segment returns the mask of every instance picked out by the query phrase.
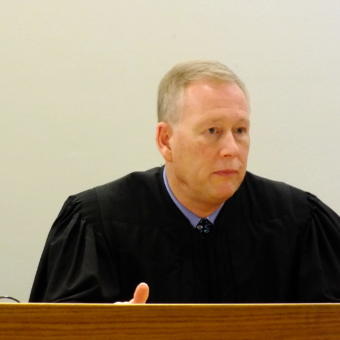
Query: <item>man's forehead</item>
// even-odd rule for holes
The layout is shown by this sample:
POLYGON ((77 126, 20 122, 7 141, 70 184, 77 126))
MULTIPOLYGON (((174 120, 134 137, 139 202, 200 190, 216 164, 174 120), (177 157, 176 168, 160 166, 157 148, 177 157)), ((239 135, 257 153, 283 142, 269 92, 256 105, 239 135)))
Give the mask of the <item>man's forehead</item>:
POLYGON ((190 83, 184 90, 181 100, 184 110, 190 107, 194 107, 207 109, 220 107, 223 108, 236 108, 248 112, 249 108, 247 97, 241 88, 236 83, 230 82, 214 81, 204 79, 206 80, 201 80, 190 83))
POLYGON ((230 100, 244 102, 248 102, 247 98, 245 94, 241 88, 234 82, 225 82, 212 80, 202 79, 190 83, 184 88, 183 95, 182 99, 185 101, 200 102, 206 101, 210 99, 219 100, 230 100))

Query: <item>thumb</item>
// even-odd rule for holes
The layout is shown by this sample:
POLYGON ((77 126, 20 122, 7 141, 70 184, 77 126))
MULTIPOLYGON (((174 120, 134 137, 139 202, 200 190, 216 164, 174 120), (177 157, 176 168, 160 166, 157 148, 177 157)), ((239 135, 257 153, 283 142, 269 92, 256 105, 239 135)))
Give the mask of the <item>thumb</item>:
POLYGON ((133 298, 129 301, 131 302, 129 303, 140 304, 146 303, 147 300, 149 295, 149 287, 146 283, 142 282, 143 283, 138 284, 135 290, 133 298))

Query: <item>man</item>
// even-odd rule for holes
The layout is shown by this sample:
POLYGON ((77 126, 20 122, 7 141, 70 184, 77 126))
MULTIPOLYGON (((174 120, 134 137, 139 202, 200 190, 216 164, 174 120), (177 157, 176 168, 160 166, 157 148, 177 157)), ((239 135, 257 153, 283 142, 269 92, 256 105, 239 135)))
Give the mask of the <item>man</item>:
POLYGON ((312 195, 285 184, 259 177, 246 171, 249 142, 249 103, 245 87, 238 77, 223 64, 207 61, 196 61, 177 65, 164 76, 159 89, 156 141, 166 165, 143 172, 135 172, 115 181, 70 197, 64 205, 49 234, 32 290, 30 301, 65 302, 114 302, 118 301, 172 303, 304 302, 340 301, 340 217, 312 195))

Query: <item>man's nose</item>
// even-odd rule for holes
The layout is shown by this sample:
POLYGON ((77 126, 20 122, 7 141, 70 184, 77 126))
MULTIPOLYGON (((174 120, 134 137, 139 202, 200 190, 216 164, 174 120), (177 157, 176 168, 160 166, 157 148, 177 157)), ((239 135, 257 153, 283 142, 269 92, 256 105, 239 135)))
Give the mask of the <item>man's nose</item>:
POLYGON ((225 134, 221 140, 221 146, 220 153, 222 157, 233 157, 237 155, 239 151, 239 147, 236 140, 235 141, 235 137, 232 131, 229 131, 229 132, 225 134))

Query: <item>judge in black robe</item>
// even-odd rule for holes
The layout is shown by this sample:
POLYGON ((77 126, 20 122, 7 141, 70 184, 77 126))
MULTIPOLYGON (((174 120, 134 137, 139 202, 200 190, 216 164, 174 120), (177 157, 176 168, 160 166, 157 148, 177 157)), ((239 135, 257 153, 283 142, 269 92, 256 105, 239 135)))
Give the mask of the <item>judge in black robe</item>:
POLYGON ((232 71, 220 63, 196 61, 177 65, 162 79, 159 89, 157 136, 157 145, 165 161, 166 176, 171 192, 164 184, 162 168, 132 174, 111 183, 83 192, 68 199, 53 226, 46 243, 33 286, 30 301, 65 302, 110 302, 130 300, 137 284, 144 281, 150 286, 149 302, 169 303, 218 302, 307 302, 340 301, 340 217, 312 195, 282 183, 274 182, 246 172, 249 143, 249 104, 244 85, 232 71), (201 232, 193 226, 178 207, 178 203, 199 218, 210 218, 212 213, 218 215, 209 233, 201 232))
POLYGON ((271 181, 248 173, 240 188, 223 206, 210 233, 204 235, 196 231, 176 206, 167 192, 162 177, 162 168, 155 168, 145 172, 136 172, 114 182, 94 188, 69 198, 64 205, 49 234, 32 290, 30 301, 63 302, 109 302, 129 300, 139 282, 147 282, 150 288, 149 302, 165 303, 292 302, 319 302, 340 301, 340 217, 314 196, 283 183, 271 181))

